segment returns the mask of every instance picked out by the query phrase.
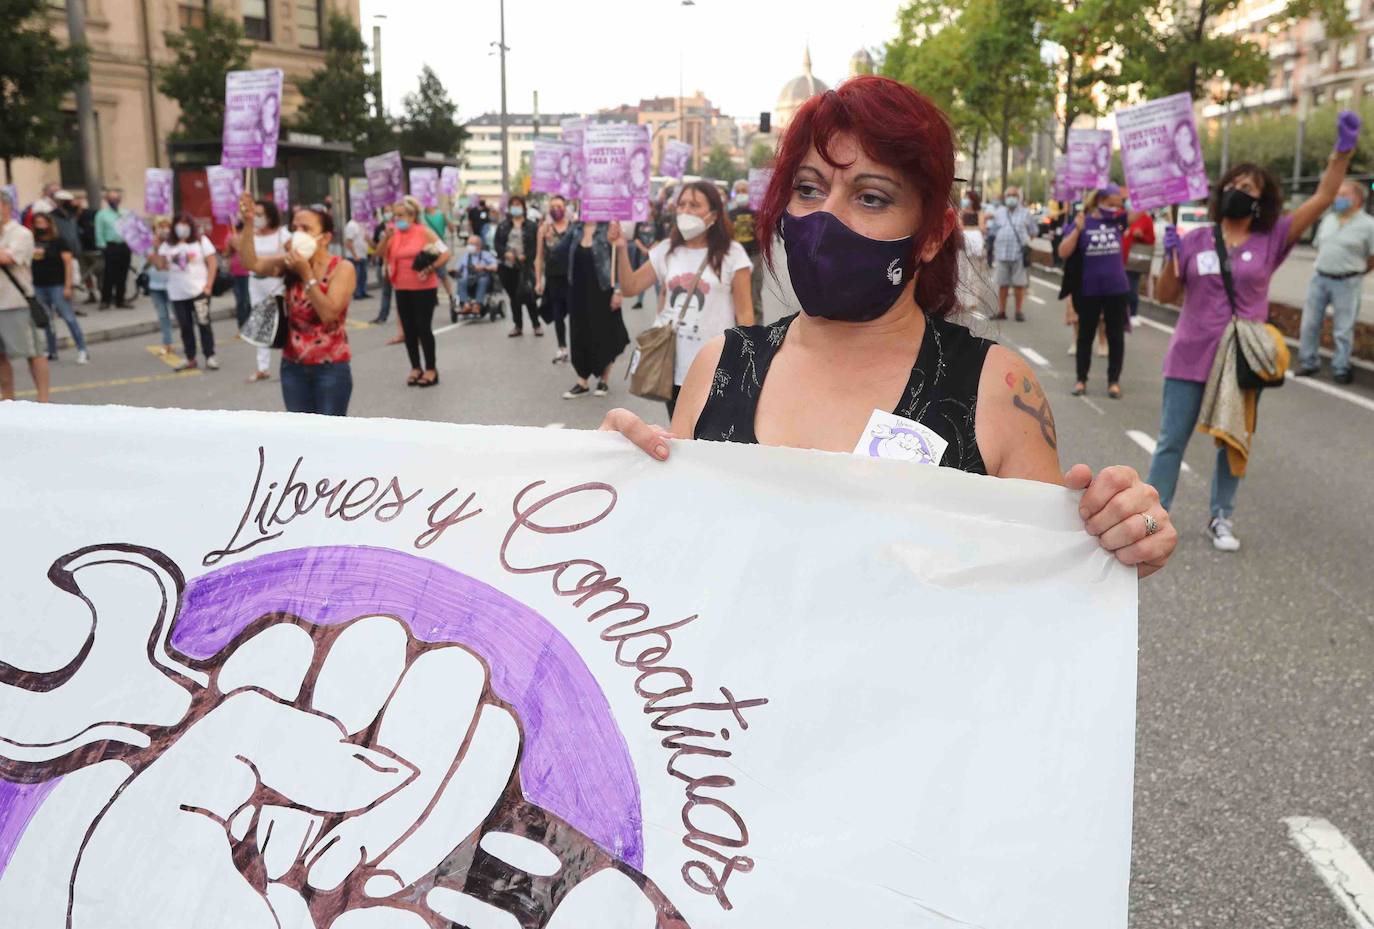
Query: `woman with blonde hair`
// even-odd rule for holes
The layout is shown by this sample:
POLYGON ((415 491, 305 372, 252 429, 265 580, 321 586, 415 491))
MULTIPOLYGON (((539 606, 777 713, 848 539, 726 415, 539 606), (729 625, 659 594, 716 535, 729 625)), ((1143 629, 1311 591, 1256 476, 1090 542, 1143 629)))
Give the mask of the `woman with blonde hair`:
POLYGON ((411 369, 407 382, 408 386, 429 387, 438 384, 436 345, 432 329, 433 316, 437 303, 438 275, 443 273, 449 258, 449 248, 423 220, 423 210, 417 198, 407 196, 395 204, 393 210, 393 227, 383 238, 378 252, 387 268, 393 290, 411 369))

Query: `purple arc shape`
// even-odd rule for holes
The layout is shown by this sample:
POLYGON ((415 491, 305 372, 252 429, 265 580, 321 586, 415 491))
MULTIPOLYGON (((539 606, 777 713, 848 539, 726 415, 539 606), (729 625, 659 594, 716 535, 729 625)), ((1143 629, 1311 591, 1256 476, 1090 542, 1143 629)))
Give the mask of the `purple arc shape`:
MULTIPOLYGON (((641 871, 643 863, 642 817, 637 779, 626 744, 597 681, 568 640, 543 616, 490 586, 436 562, 392 550, 361 546, 306 548, 269 554, 207 574, 188 582, 170 644, 186 656, 203 660, 214 656, 251 622, 269 613, 287 613, 320 625, 341 624, 365 615, 394 615, 421 641, 461 643, 483 658, 490 668, 492 691, 516 711, 525 734, 519 772, 525 798, 573 825, 613 857, 641 871)), ((0 874, 34 812, 57 780, 25 786, 0 781, 0 874)))

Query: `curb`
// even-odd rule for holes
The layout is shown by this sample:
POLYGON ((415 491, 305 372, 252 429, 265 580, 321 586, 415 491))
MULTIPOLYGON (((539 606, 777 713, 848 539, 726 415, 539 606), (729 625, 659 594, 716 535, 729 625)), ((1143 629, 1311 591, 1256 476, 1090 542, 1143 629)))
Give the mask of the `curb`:
MULTIPOLYGON (((83 331, 87 345, 135 337, 160 332, 160 326, 155 317, 151 320, 133 321, 88 332, 83 331)), ((234 307, 222 307, 210 311, 211 322, 234 318, 234 307)), ((71 349, 76 346, 69 331, 67 334, 59 337, 57 343, 59 349, 71 349)), ((114 309, 105 312, 119 312, 114 309)), ((60 321, 54 320, 55 325, 60 321)))

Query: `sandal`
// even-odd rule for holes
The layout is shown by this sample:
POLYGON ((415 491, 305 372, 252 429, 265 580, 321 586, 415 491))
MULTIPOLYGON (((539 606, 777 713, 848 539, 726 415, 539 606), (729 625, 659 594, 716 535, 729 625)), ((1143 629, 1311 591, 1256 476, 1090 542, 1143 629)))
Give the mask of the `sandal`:
POLYGON ((406 383, 407 386, 417 386, 424 374, 417 369, 412 369, 411 375, 407 378, 406 383))
POLYGON ((1112 399, 1116 399, 1118 400, 1122 398, 1122 391, 1119 384, 1113 384, 1108 386, 1108 396, 1112 399))
POLYGON ((423 376, 417 381, 416 386, 424 388, 434 386, 439 383, 439 375, 437 371, 433 375, 432 379, 427 376, 423 376))
POLYGON ((1080 397, 1085 395, 1086 391, 1086 385, 1080 382, 1081 383, 1076 383, 1070 394, 1075 397, 1080 397))
POLYGON ((523 331, 520 329, 514 329, 508 333, 508 337, 512 338, 519 337, 523 336, 523 331))

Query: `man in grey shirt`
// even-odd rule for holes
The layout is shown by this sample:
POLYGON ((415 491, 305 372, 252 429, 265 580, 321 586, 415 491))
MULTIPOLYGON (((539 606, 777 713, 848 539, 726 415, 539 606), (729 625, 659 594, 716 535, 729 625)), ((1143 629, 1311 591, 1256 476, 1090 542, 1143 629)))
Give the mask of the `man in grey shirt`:
POLYGON ((1015 290, 1015 316, 1017 321, 1025 321, 1023 308, 1029 277, 1028 268, 1024 257, 1026 248, 1036 232, 1035 220, 1020 200, 1020 190, 1015 187, 1008 187, 1001 203, 987 222, 986 234, 992 245, 994 283, 998 290, 998 311, 996 319, 1005 320, 1008 291, 1015 290))
POLYGON ((12 401, 15 397, 15 385, 12 358, 26 360, 36 388, 36 400, 49 402, 49 368, 46 353, 41 350, 27 300, 33 293, 31 266, 34 249, 34 236, 16 217, 16 206, 8 191, 0 190, 0 398, 12 401))
POLYGON ((1338 383, 1351 383, 1351 354, 1354 328, 1359 308, 1363 275, 1374 268, 1374 218, 1364 211, 1365 194, 1362 185, 1347 180, 1339 189, 1331 210, 1321 219, 1316 235, 1317 255, 1302 316, 1298 376, 1313 376, 1320 372, 1319 346, 1322 324, 1328 305, 1332 311, 1334 352, 1332 362, 1332 377, 1338 383))

